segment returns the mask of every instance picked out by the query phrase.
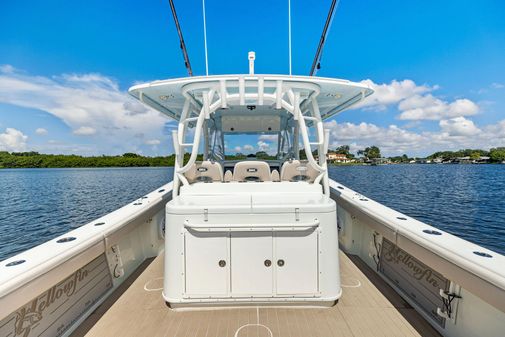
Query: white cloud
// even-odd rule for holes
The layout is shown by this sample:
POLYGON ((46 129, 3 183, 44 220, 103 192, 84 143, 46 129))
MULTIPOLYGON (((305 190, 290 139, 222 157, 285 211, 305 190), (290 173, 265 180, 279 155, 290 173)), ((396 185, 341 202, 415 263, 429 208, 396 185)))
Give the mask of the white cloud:
POLYGON ((364 147, 372 145, 377 145, 387 152, 392 153, 402 153, 408 151, 421 145, 424 139, 422 135, 400 128, 395 125, 391 125, 387 127, 380 127, 374 124, 368 123, 362 123, 358 124, 350 123, 338 123, 335 120, 325 123, 325 128, 330 129, 330 147, 335 147, 342 144, 356 144, 356 147, 364 147))
POLYGON ((339 123, 332 121, 325 123, 325 128, 330 129, 330 149, 342 145, 347 144, 351 146, 351 151, 356 151, 372 145, 378 146, 384 155, 400 155, 404 153, 411 155, 424 156, 442 150, 456 150, 464 148, 477 148, 488 149, 492 147, 505 146, 505 120, 479 128, 469 119, 462 117, 439 121, 440 130, 425 132, 415 132, 393 125, 383 127, 368 123, 339 123))
POLYGON ((12 65, 4 64, 5 65, 0 65, 0 73, 2 73, 9 74, 14 72, 15 70, 15 69, 12 65))
POLYGON ((147 140, 146 139, 145 144, 150 145, 157 145, 161 144, 161 141, 158 139, 150 139, 152 140, 147 140))
POLYGON ((446 102, 429 94, 424 96, 416 95, 403 100, 398 107, 402 112, 399 116, 399 119, 404 120, 438 120, 457 117, 474 115, 479 111, 479 107, 473 102, 467 99, 458 99, 451 103, 446 102))
POLYGON ((433 95, 432 92, 438 90, 440 86, 417 85, 414 81, 407 79, 400 81, 394 80, 389 83, 378 84, 369 79, 360 82, 369 86, 374 90, 374 94, 369 97, 363 102, 355 106, 355 108, 363 108, 366 110, 374 110, 379 111, 384 110, 391 106, 396 106, 401 113, 397 116, 401 120, 439 120, 465 116, 470 116, 476 114, 479 110, 478 105, 472 101, 466 98, 458 99, 449 102, 433 95))
POLYGON ((431 87, 426 85, 422 85, 418 86, 414 81, 407 79, 400 81, 394 80, 388 84, 375 84, 372 80, 368 79, 360 82, 361 83, 367 85, 374 90, 374 94, 370 96, 362 103, 356 106, 360 108, 365 107, 378 110, 384 110, 387 106, 399 103, 401 101, 412 96, 429 92, 438 89, 438 86, 431 87))
POLYGON ((255 148, 251 145, 247 144, 243 146, 244 151, 253 151, 254 149, 255 148))
POLYGON ((133 151, 143 144, 143 140, 132 135, 139 134, 149 135, 159 138, 167 137, 163 132, 164 125, 168 120, 159 113, 146 107, 132 98, 125 92, 120 90, 116 81, 108 77, 98 74, 67 74, 51 77, 28 75, 19 71, 8 65, 3 65, 0 69, 0 102, 13 105, 45 111, 59 118, 72 129, 73 133, 77 135, 95 135, 94 140, 97 145, 97 153, 117 153, 133 151))
POLYGON ((87 126, 83 126, 78 128, 73 131, 73 134, 81 136, 88 136, 96 134, 97 130, 92 127, 87 126))
POLYGON ((263 134, 265 135, 260 135, 258 139, 262 141, 269 142, 273 142, 278 140, 278 135, 276 134, 263 134))
POLYGON ((505 88, 505 85, 501 83, 493 82, 495 83, 493 83, 489 86, 493 89, 500 89, 505 88))
POLYGON ((21 131, 13 128, 6 128, 4 133, 0 133, 0 151, 19 152, 26 151, 27 146, 26 142, 29 136, 24 135, 21 131))
POLYGON ((257 146, 259 151, 268 151, 270 147, 270 144, 269 144, 265 142, 260 140, 260 141, 257 142, 257 146))
POLYGON ((236 146, 234 149, 235 152, 241 152, 242 148, 240 146, 236 146))
POLYGON ((48 131, 44 128, 37 128, 35 131, 36 134, 42 136, 44 136, 48 134, 48 131))
POLYGON ((447 133, 450 136, 470 136, 478 134, 481 130, 475 126, 475 124, 470 120, 463 117, 457 117, 447 120, 441 120, 439 123, 442 131, 447 133))
MULTIPOLYGON (((505 142, 505 120, 503 120, 493 125, 489 125, 483 128, 484 133, 489 137, 496 140, 500 141, 505 142)), ((505 146, 503 142, 501 146, 505 146)))

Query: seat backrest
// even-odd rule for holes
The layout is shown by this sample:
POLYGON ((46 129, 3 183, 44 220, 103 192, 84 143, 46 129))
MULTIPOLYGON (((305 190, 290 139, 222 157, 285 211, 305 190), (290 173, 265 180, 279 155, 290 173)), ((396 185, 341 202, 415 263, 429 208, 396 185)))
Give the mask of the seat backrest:
POLYGON ((223 181, 223 171, 221 166, 219 163, 208 161, 201 162, 197 162, 184 174, 187 179, 189 183, 202 182, 219 182, 223 181))
POLYGON ((315 169, 305 160, 291 160, 287 161, 282 165, 280 177, 281 181, 300 181, 313 182, 320 173, 315 169))
POLYGON ((233 181, 271 181, 270 167, 267 162, 261 161, 243 161, 237 163, 234 168, 233 175, 233 181))

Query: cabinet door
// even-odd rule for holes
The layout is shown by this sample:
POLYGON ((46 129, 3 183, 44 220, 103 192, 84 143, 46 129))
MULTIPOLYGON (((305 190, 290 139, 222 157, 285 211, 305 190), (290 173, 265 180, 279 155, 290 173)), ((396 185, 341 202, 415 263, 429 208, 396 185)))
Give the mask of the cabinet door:
POLYGON ((229 235, 221 233, 201 233, 188 231, 185 235, 185 265, 186 295, 193 297, 201 297, 223 296, 228 294, 229 267, 230 268, 228 249, 228 245, 229 235))
POLYGON ((277 232, 275 235, 275 257, 276 279, 276 293, 279 295, 295 295, 304 296, 316 294, 318 291, 318 234, 316 230, 310 230, 299 232, 277 232))
POLYGON ((234 296, 271 296, 273 289, 273 274, 272 245, 273 243, 272 232, 238 232, 231 235, 231 291, 234 296))

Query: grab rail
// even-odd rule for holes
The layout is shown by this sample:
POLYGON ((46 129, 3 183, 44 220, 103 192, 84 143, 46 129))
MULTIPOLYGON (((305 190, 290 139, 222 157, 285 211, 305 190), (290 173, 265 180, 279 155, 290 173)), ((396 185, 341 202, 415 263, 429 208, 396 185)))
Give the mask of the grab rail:
POLYGON ((320 226, 320 222, 317 218, 312 221, 308 222, 298 222, 294 224, 273 224, 269 223, 261 224, 214 224, 216 225, 208 224, 190 224, 187 222, 185 222, 184 227, 189 230, 200 232, 243 232, 266 231, 304 231, 316 228, 320 226))

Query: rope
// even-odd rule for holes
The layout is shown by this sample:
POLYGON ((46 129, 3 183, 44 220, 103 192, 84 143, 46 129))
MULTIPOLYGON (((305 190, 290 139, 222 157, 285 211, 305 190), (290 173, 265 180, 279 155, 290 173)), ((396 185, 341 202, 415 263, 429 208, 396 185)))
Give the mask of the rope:
POLYGON ((381 270, 381 260, 382 246, 381 244, 377 242, 377 238, 378 234, 374 232, 373 237, 373 243, 377 254, 372 256, 375 263, 377 272, 380 272, 381 270))
POLYGON ((447 297, 447 298, 442 297, 443 304, 445 309, 445 312, 449 318, 452 318, 452 303, 454 299, 461 299, 462 297, 454 293, 449 293, 448 291, 444 291, 444 292, 447 297))

